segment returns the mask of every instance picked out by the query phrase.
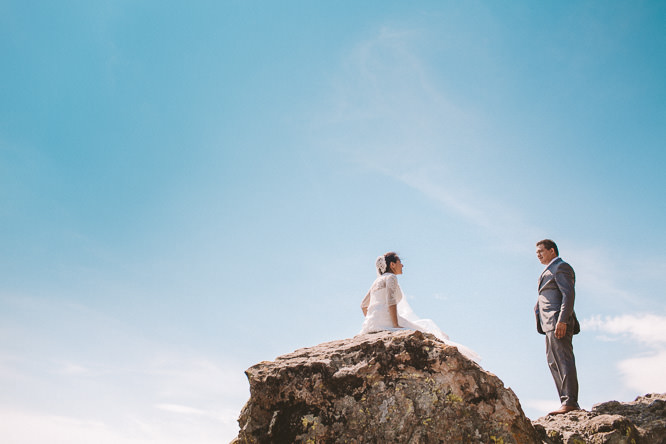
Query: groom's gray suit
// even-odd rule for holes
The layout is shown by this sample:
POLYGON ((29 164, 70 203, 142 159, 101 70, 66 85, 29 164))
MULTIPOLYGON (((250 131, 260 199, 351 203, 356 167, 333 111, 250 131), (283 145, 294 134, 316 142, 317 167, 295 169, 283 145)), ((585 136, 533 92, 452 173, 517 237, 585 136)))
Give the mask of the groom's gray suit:
POLYGON ((548 363, 553 377, 563 406, 570 406, 578 408, 578 383, 572 341, 572 337, 580 331, 580 326, 574 311, 575 289, 575 274, 573 268, 558 256, 544 271, 539 278, 538 289, 539 296, 535 309, 538 332, 546 335, 546 351, 548 363), (566 323, 567 327, 565 336, 559 339, 555 335, 556 326, 558 322, 566 323))

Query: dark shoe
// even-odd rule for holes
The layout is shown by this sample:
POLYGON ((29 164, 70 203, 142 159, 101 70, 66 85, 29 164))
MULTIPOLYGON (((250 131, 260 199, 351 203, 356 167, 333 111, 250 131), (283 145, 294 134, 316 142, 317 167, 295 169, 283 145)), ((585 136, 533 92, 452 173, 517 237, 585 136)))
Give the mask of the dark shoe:
POLYGON ((564 405, 561 408, 552 412, 548 413, 547 417, 548 416, 563 414, 573 411, 577 410, 581 410, 577 407, 565 405, 564 405))

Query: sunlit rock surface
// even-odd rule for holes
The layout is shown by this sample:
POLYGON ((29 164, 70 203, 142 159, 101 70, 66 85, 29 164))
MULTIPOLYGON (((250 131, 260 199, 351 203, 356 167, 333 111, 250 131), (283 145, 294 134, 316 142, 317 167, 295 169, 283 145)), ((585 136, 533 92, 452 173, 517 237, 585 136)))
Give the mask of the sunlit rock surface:
POLYGON ((649 394, 639 397, 633 402, 623 403, 612 401, 595 405, 590 412, 582 411, 575 411, 562 415, 540 418, 533 422, 542 441, 547 444, 666 444, 666 394, 649 394))
POLYGON ((239 418, 240 432, 235 443, 290 443, 295 442, 362 443, 541 443, 530 421, 526 418, 514 393, 497 378, 460 354, 456 348, 448 346, 429 335, 411 331, 375 333, 301 349, 270 362, 259 363, 246 371, 250 386, 251 395, 239 418))

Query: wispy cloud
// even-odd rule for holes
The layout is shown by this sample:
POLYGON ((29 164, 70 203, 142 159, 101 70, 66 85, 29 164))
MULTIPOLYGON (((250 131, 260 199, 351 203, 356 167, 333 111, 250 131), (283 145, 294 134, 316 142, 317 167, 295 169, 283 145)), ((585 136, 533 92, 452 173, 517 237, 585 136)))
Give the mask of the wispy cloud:
POLYGON ((7 441, 16 444, 33 444, 41 442, 65 442, 73 444, 82 444, 94 442, 101 444, 111 444, 119 442, 125 442, 136 444, 143 442, 138 440, 125 440, 109 429, 102 423, 95 421, 86 421, 61 415, 45 414, 5 409, 0 409, 0 415, 3 419, 0 423, 0 433, 7 441))
POLYGON ((176 404, 158 404, 154 406, 161 410, 176 413, 188 415, 193 415, 206 416, 207 412, 203 411, 203 410, 187 406, 180 405, 176 404))
MULTIPOLYGON (((603 301, 605 306, 611 309, 624 309, 629 303, 633 308, 638 304, 648 304, 637 290, 635 285, 631 285, 635 276, 645 271, 648 267, 648 262, 644 260, 632 260, 626 257, 619 261, 616 254, 611 254, 603 245, 592 248, 580 245, 574 245, 567 250, 567 256, 575 266, 577 280, 576 285, 579 293, 588 295, 603 301), (634 288, 633 292, 627 288, 634 288)), ((657 274, 643 278, 653 281, 657 281, 657 274)))
POLYGON ((211 444, 232 439, 236 434, 234 430, 221 427, 211 427, 209 423, 185 421, 175 421, 171 418, 151 418, 133 421, 131 427, 121 428, 104 422, 84 420, 76 417, 43 413, 32 411, 21 411, 14 409, 0 408, 0 435, 8 442, 15 444, 57 443, 80 444, 120 444, 174 444, 195 442, 202 444, 211 444))
MULTIPOLYGON (((337 153, 368 170, 405 185, 453 216, 491 235, 502 251, 532 254, 533 242, 542 237, 546 231, 540 220, 530 216, 530 212, 546 210, 531 207, 487 184, 474 183, 468 167, 480 162, 469 162, 471 152, 480 155, 511 148, 486 135, 484 115, 446 90, 446 85, 439 81, 418 51, 425 35, 407 30, 383 28, 372 38, 360 43, 351 51, 337 80, 334 103, 323 124, 332 128, 329 142, 337 153)), ((576 268, 581 303, 597 306, 593 301, 603 301, 608 313, 626 312, 628 306, 645 308, 655 305, 650 294, 642 294, 634 280, 644 277, 653 283, 663 282, 664 258, 630 258, 631 254, 616 255, 597 239, 590 239, 588 243, 560 237, 557 241, 566 246, 564 256, 576 268)), ((590 318, 583 325, 589 331, 596 331, 607 340, 626 338, 647 348, 647 354, 625 360, 617 364, 627 386, 634 387, 637 381, 647 381, 642 387, 661 387, 654 370, 660 369, 663 343, 657 337, 665 338, 663 317, 590 318)), ((555 405, 535 400, 534 411, 546 411, 555 405)))
POLYGON ((351 49, 343 63, 343 68, 333 77, 334 93, 316 125, 333 129, 330 143, 333 150, 341 153, 348 159, 379 168, 405 165, 409 167, 422 164, 426 158, 462 146, 467 138, 473 138, 474 132, 470 129, 469 115, 442 92, 431 79, 431 72, 417 53, 423 37, 420 31, 383 27, 373 37, 359 43, 351 49))
MULTIPOLYGON (((427 31, 385 26, 350 50, 341 70, 335 75, 336 88, 332 106, 328 107, 321 124, 333 129, 328 144, 346 158, 411 188, 454 216, 492 235, 501 250, 525 254, 532 246, 532 242, 544 236, 545 228, 527 214, 533 209, 489 186, 472 183, 469 167, 480 162, 469 163, 468 152, 474 152, 480 156, 508 149, 507 142, 488 136, 486 117, 482 110, 477 110, 471 102, 464 102, 441 81, 437 70, 429 64, 433 60, 421 56, 424 43, 431 37, 427 31)), ((646 308, 651 304, 649 295, 642 295, 631 280, 640 275, 653 282, 663 282, 666 262, 662 256, 645 260, 630 260, 624 254, 621 261, 592 238, 589 244, 559 238, 560 242, 568 244, 565 256, 572 261, 578 276, 577 285, 581 293, 604 299, 606 307, 617 308, 636 303, 646 308)))
POLYGON ((642 355, 624 359, 617 363, 617 367, 622 375, 625 386, 643 392, 661 392, 666 391, 666 380, 664 376, 664 368, 666 368, 666 316, 650 314, 625 315, 610 317, 595 316, 582 321, 582 329, 589 331, 595 331, 602 334, 602 340, 615 339, 623 339, 637 344, 643 351, 642 355))
MULTIPOLYGON (((331 129, 327 143, 335 152, 373 172, 381 174, 414 190, 451 215, 478 228, 495 239, 497 249, 522 255, 531 253, 532 243, 547 231, 530 217, 531 208, 490 186, 473 182, 470 166, 479 164, 468 159, 511 148, 503 145, 508 142, 488 136, 486 114, 447 89, 447 85, 440 80, 441 74, 429 64, 433 60, 421 56, 423 43, 430 37, 427 31, 385 26, 350 50, 344 62, 344 67, 334 76, 335 92, 318 125, 331 129), (470 157, 469 152, 478 154, 470 157)), ((587 244, 560 238, 561 242, 567 244, 566 256, 576 268, 580 293, 604 300, 607 307, 617 309, 628 304, 650 305, 649 296, 642 296, 626 277, 627 273, 646 275, 651 280, 660 280, 666 263, 661 257, 649 264, 639 263, 627 264, 626 256, 620 262, 593 239, 587 244)))
POLYGON ((69 362, 64 364, 60 370, 60 373, 67 375, 82 375, 88 373, 89 369, 87 367, 73 363, 69 362))
POLYGON ((625 383, 628 387, 636 390, 641 393, 658 392, 666 392, 666 378, 664 378, 664 374, 666 367, 666 349, 647 356, 631 358, 622 361, 617 365, 624 378, 625 383))
POLYGON ((109 363, 100 363, 90 368, 71 363, 65 365, 43 361, 35 364, 52 367, 43 374, 25 367, 31 360, 4 360, 0 376, 23 375, 21 379, 4 379, 5 383, 0 385, 4 394, 0 402, 0 414, 3 418, 0 435, 16 437, 15 443, 60 442, 85 443, 212 442, 233 438, 238 431, 237 418, 249 395, 242 368, 218 363, 208 358, 186 354, 169 353, 169 359, 150 359, 146 362, 123 363, 121 368, 109 363), (69 399, 66 407, 51 402, 49 393, 69 399), (35 386, 44 394, 34 397, 35 386), (25 410, 18 410, 14 406, 25 406, 25 410))
POLYGON ((148 378, 154 381, 155 390, 158 395, 166 399, 192 399, 196 394, 211 398, 223 399, 228 398, 241 398, 249 395, 246 379, 242 369, 234 366, 223 366, 211 359, 199 356, 186 356, 174 353, 165 357, 153 358, 150 362, 141 366, 140 371, 148 378))
POLYGON ((219 406, 213 410, 207 410, 179 404, 168 404, 156 404, 154 408, 176 415, 205 418, 215 423, 221 423, 223 428, 229 437, 235 436, 238 426, 237 420, 240 413, 240 406, 233 408, 227 407, 219 408, 219 406))
POLYGON ((612 335, 618 335, 651 347, 659 347, 666 346, 666 316, 662 316, 651 314, 644 314, 642 315, 625 315, 610 317, 596 316, 583 320, 582 325, 583 330, 596 331, 612 335))
POLYGON ((453 98, 435 78, 431 68, 419 54, 428 37, 421 31, 384 27, 376 32, 375 36, 358 44, 349 54, 344 69, 338 76, 332 111, 327 110, 324 125, 333 128, 329 142, 334 150, 369 170, 380 173, 417 191, 445 210, 468 222, 492 233, 510 246, 526 236, 536 236, 540 231, 529 225, 519 211, 499 195, 485 195, 468 181, 468 153, 497 149, 496 144, 487 141, 482 130, 482 117, 473 109, 453 98))
POLYGON ((58 442, 79 443, 217 442, 221 439, 231 440, 237 432, 236 418, 249 396, 248 384, 243 373, 245 366, 235 361, 233 357, 180 348, 148 337, 138 330, 91 308, 33 298, 0 298, 0 303, 19 313, 26 323, 6 322, 2 327, 5 338, 18 338, 0 342, 0 409, 3 419, 0 429, 0 436, 11 436, 16 443, 58 442), (80 336, 73 334, 50 348, 54 332, 62 333, 62 323, 74 332, 85 331, 88 337, 95 338, 94 347, 80 347, 80 336), (52 401, 60 398, 69 400, 65 405, 52 401), (48 344, 38 347, 31 344, 48 344))
MULTIPOLYGON (((463 182, 459 182, 455 185, 441 179, 442 175, 437 172, 437 165, 431 165, 414 170, 391 174, 393 178, 416 190, 468 222, 477 226, 506 240, 508 244, 517 239, 522 240, 526 237, 536 239, 541 230, 527 223, 518 210, 512 208, 509 204, 494 196, 484 196, 473 192, 465 186, 463 182)), ((523 246, 519 250, 523 250, 523 246)))

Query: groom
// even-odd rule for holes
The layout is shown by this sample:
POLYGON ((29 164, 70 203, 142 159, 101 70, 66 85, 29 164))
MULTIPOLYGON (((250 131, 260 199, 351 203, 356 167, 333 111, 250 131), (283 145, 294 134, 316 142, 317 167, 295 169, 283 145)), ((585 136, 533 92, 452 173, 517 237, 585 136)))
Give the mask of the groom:
POLYGON ((538 299, 535 309, 537 328, 538 332, 546 336, 546 350, 547 360, 559 394, 561 403, 561 408, 548 414, 555 415, 579 409, 578 400, 578 383, 572 341, 573 335, 579 333, 580 327, 574 311, 575 286, 575 274, 573 268, 559 257, 557 245, 550 239, 538 241, 536 253, 539 260, 546 267, 539 278, 538 289, 538 299))

